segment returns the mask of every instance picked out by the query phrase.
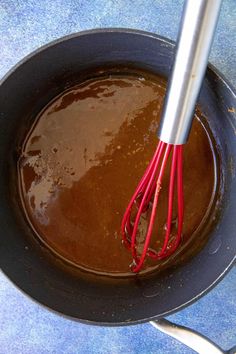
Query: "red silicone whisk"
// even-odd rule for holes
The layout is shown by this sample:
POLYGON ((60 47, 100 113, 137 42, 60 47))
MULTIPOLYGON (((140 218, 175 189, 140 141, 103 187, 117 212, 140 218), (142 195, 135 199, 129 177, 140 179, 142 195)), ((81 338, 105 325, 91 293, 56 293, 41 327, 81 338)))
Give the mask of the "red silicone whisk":
POLYGON ((192 122, 196 102, 204 76, 211 45, 220 9, 221 0, 186 0, 183 13, 174 65, 168 86, 164 106, 159 134, 160 140, 153 157, 136 189, 134 194, 129 203, 124 215, 121 226, 122 238, 126 246, 131 250, 133 258, 132 270, 138 273, 141 269, 146 257, 159 260, 169 257, 177 250, 182 237, 184 210, 183 181, 182 171, 183 167, 183 145, 187 141, 192 122), (154 222, 156 217, 158 201, 160 193, 168 191, 162 191, 162 181, 168 159, 171 159, 168 194, 168 205, 165 237, 162 245, 158 251, 149 248, 153 230, 154 222), (141 216, 150 208, 150 218, 142 251, 138 253, 137 240, 141 216), (172 231, 172 217, 175 192, 177 195, 177 229, 173 238, 172 231))
POLYGON ((176 249, 181 241, 181 237, 183 224, 183 211, 184 207, 183 194, 182 163, 182 145, 178 146, 174 146, 160 141, 152 159, 132 198, 124 215, 122 222, 122 235, 127 247, 131 249, 135 265, 132 271, 137 272, 140 270, 147 255, 154 259, 162 259, 171 255, 176 249), (149 246, 152 234, 159 196, 164 172, 167 161, 171 152, 172 152, 172 157, 170 177, 166 230, 164 243, 160 251, 149 250, 149 246), (136 243, 137 233, 141 216, 146 210, 151 200, 153 200, 151 214, 148 228, 142 253, 140 257, 137 256, 136 243), (178 224, 176 237, 170 243, 170 239, 172 227, 172 217, 175 181, 177 176, 178 213, 178 224), (131 221, 131 214, 132 208, 136 206, 136 203, 139 203, 138 210, 134 222, 131 221))

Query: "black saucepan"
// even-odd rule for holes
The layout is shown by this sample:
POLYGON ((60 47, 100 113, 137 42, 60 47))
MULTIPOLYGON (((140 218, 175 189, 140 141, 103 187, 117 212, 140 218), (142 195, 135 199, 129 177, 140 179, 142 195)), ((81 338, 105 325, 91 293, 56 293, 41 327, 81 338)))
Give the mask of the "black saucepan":
POLYGON ((84 32, 66 37, 41 48, 25 59, 2 80, 0 88, 0 263, 3 271, 13 283, 34 299, 51 309, 80 321, 106 325, 132 324, 162 317, 184 307, 200 297, 222 278, 233 263, 236 251, 236 180, 235 176, 236 154, 236 118, 234 109, 236 105, 236 97, 232 89, 213 67, 209 66, 201 92, 199 103, 217 143, 220 165, 219 179, 220 193, 217 208, 217 221, 208 229, 209 237, 208 242, 198 254, 183 265, 179 265, 159 275, 154 274, 147 277, 138 276, 128 279, 117 279, 88 275, 79 270, 75 272, 67 265, 58 260, 33 236, 19 205, 16 174, 16 163, 19 152, 18 148, 23 136, 32 124, 37 114, 53 97, 66 88, 83 79, 91 69, 107 65, 123 64, 145 69, 168 77, 173 59, 174 45, 169 41, 153 34, 130 30, 109 29, 84 32))

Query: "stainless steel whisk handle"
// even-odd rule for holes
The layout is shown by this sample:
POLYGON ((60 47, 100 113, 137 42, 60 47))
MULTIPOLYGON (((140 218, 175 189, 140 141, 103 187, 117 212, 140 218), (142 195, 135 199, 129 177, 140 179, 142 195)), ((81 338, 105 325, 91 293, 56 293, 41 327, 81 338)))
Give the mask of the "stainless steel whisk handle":
POLYGON ((186 143, 190 131, 196 103, 204 76, 206 69, 211 46, 221 6, 222 0, 186 0, 184 7, 181 24, 178 37, 175 59, 170 79, 167 88, 167 93, 164 104, 161 123, 158 134, 160 139, 166 143, 180 145, 186 143))

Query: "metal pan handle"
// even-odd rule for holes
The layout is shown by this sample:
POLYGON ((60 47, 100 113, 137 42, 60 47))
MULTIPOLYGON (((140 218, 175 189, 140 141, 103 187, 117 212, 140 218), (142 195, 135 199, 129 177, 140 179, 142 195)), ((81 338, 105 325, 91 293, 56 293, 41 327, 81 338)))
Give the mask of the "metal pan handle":
POLYGON ((165 319, 160 319, 155 321, 149 321, 153 326, 164 333, 169 335, 173 337, 182 343, 193 349, 195 351, 200 354, 204 354, 208 353, 215 354, 232 354, 236 353, 236 346, 228 351, 224 351, 218 346, 206 337, 199 333, 189 328, 175 324, 165 319))

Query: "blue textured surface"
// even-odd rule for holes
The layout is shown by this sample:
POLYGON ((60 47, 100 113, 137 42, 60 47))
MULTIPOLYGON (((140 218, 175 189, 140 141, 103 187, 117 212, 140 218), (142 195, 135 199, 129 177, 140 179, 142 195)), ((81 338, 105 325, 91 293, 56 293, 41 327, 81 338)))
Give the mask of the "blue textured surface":
MULTIPOLYGON (((27 54, 38 47, 54 39, 70 33, 86 29, 104 27, 127 27, 148 30, 175 40, 183 1, 174 0, 170 1, 162 0, 93 0, 54 0, 0 0, 0 78, 4 75, 10 68, 27 54)), ((194 352, 173 339, 157 331, 149 324, 119 328, 94 327, 80 324, 63 318, 51 313, 33 302, 21 293, 0 273, 0 354, 19 354, 74 353, 78 354, 89 353, 106 354, 137 353, 189 354, 194 352)), ((236 298, 236 269, 234 268, 215 289, 196 303, 174 315, 170 319, 193 328, 206 335, 224 348, 228 348, 236 344, 236 298)), ((236 5, 235 0, 224 0, 223 5, 210 60, 236 87, 236 40, 236 5)))

